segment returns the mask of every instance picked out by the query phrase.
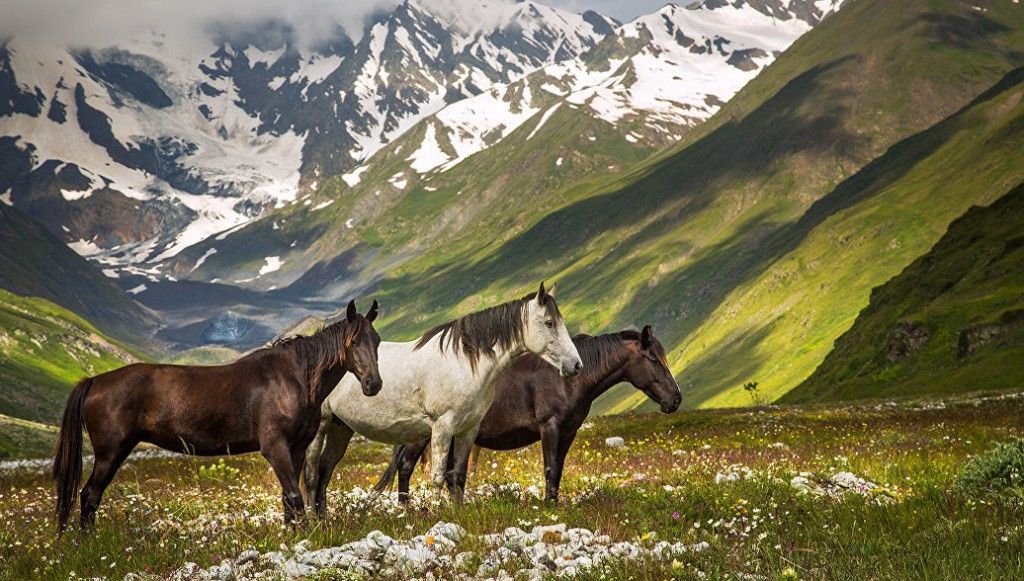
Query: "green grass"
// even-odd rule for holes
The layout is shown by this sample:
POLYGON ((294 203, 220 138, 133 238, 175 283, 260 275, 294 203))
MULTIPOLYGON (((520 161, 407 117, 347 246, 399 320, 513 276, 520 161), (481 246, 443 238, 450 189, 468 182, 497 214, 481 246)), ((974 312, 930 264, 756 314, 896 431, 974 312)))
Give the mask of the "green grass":
MULTIPOLYGON (((581 578, 696 578, 698 570, 711 579, 746 573, 775 578, 791 567, 804 579, 911 579, 1014 578, 1024 556, 1023 497, 965 492, 956 481, 970 458, 1020 435, 1024 398, 969 396, 947 400, 942 407, 929 400, 742 410, 703 410, 664 415, 626 415, 598 419, 583 430, 570 454, 562 490, 566 502, 556 507, 530 497, 499 495, 455 505, 446 502, 401 512, 386 504, 369 509, 343 496, 354 486, 369 486, 389 459, 388 446, 363 442, 353 443, 332 484, 333 514, 326 525, 290 531, 279 524, 279 489, 265 461, 256 454, 228 459, 225 467, 203 469, 214 461, 187 458, 142 460, 126 465, 106 494, 95 536, 81 537, 74 531, 58 542, 53 539, 51 484, 43 474, 7 473, 0 488, 0 542, 6 558, 0 576, 12 579, 120 576, 133 571, 164 575, 190 560, 207 567, 253 546, 265 552, 309 538, 314 547, 339 545, 377 529, 403 540, 421 533, 438 520, 460 523, 473 535, 558 522, 592 529, 618 540, 635 540, 653 531, 659 540, 710 543, 708 551, 690 555, 674 568, 669 562, 611 563, 581 578), (876 482, 883 490, 833 499, 802 495, 788 483, 798 472, 824 477, 846 470, 876 482), (626 439, 626 449, 607 449, 603 440, 612 434, 626 439), (715 482, 717 474, 747 473, 739 480, 715 482), (896 502, 875 503, 879 493, 896 502)), ((539 449, 535 445, 522 454, 484 451, 470 484, 515 482, 524 488, 542 481, 539 449)), ((480 548, 472 537, 461 550, 480 548)))
POLYGON ((59 418, 67 395, 74 383, 83 378, 110 370, 143 356, 122 346, 104 335, 89 323, 63 308, 43 299, 18 296, 0 289, 0 413, 29 420, 55 423, 59 418))

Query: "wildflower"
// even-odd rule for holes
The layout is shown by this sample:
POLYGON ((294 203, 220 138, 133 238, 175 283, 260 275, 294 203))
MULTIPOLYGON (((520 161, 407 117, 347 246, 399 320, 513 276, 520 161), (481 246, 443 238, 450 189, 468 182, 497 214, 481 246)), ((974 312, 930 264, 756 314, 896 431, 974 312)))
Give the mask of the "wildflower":
POLYGON ((673 511, 671 514, 671 518, 674 520, 678 520, 680 517, 681 516, 679 512, 677 511, 673 511))

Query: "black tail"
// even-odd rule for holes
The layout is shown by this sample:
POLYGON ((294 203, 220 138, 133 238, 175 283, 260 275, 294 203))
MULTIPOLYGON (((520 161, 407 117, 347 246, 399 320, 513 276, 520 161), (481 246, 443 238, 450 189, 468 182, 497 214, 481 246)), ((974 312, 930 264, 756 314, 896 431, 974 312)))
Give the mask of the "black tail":
POLYGON ((402 444, 394 447, 392 459, 377 483, 374 487, 374 493, 377 494, 390 490, 394 482, 395 477, 397 473, 400 461, 406 449, 406 445, 402 444))
POLYGON ((52 476, 56 480, 57 496, 56 515, 57 519, 58 535, 62 534, 74 505, 75 498, 82 474, 83 419, 84 402, 94 378, 86 378, 76 385, 69 396, 64 412, 58 437, 52 471, 52 476))

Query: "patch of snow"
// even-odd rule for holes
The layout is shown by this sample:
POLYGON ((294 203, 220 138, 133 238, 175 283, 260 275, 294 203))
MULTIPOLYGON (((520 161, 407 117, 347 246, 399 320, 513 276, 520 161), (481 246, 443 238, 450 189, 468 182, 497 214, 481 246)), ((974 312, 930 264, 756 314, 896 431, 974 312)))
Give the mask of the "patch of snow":
POLYGON ((119 278, 119 274, 116 270, 112 269, 102 269, 101 271, 106 277, 115 279, 119 278))
POLYGON ((211 247, 201 256, 197 260, 190 272, 194 272, 204 264, 207 259, 211 256, 217 252, 216 248, 211 247))
POLYGON ((363 165, 356 168, 350 172, 342 175, 341 178, 349 187, 354 187, 360 183, 362 174, 369 169, 369 165, 363 165))
POLYGON ((126 291, 128 293, 133 295, 137 295, 147 290, 147 286, 145 284, 141 284, 126 291))
POLYGON ((0 194, 0 202, 1 202, 9 206, 13 206, 13 202, 11 196, 11 190, 9 187, 4 193, 0 194))
POLYGON ((248 60, 251 67, 255 68, 256 64, 261 63, 265 64, 269 68, 284 54, 285 50, 283 46, 276 50, 270 51, 266 51, 250 46, 243 51, 248 60))
POLYGON ((423 140, 418 148, 407 160, 411 162, 410 167, 415 171, 419 173, 425 173, 450 161, 451 157, 441 149, 436 137, 436 126, 431 122, 426 128, 423 140))
POLYGON ((104 250, 93 242, 82 239, 76 241, 68 243, 68 246, 77 253, 82 256, 87 257, 99 254, 104 250))
POLYGON ((557 110, 560 106, 562 102, 558 102, 546 111, 544 113, 541 117, 537 124, 531 132, 526 139, 529 140, 542 128, 547 121, 557 110))
POLYGON ((313 207, 312 207, 310 211, 315 211, 323 209, 329 206, 334 203, 334 199, 330 199, 320 203, 313 207))
POLYGON ((389 179, 389 183, 399 190, 404 190, 408 184, 408 180, 404 176, 404 172, 399 172, 393 176, 389 179))
POLYGON ((265 257, 266 264, 259 269, 258 274, 261 276, 279 270, 283 262, 278 256, 265 257))

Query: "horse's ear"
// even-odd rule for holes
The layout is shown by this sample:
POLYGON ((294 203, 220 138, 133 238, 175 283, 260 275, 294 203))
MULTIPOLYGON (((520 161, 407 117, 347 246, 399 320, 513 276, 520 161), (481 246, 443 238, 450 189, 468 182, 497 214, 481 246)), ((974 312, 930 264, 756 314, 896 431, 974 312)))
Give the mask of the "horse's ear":
POLYGON ((375 299, 365 317, 367 321, 372 323, 376 318, 378 314, 379 305, 377 300, 375 299))
POLYGON ((547 294, 545 290, 544 282, 543 281, 540 283, 540 287, 537 296, 537 302, 542 305, 544 304, 545 298, 547 294))
POLYGON ((653 333, 652 329, 650 325, 645 325, 641 332, 641 344, 642 348, 646 349, 651 346, 652 341, 653 333))
POLYGON ((556 281, 547 291, 547 295, 553 298, 555 297, 555 294, 557 286, 557 282, 556 281))
POLYGON ((347 307, 346 314, 346 318, 349 323, 354 322, 358 314, 354 300, 351 300, 347 307))

